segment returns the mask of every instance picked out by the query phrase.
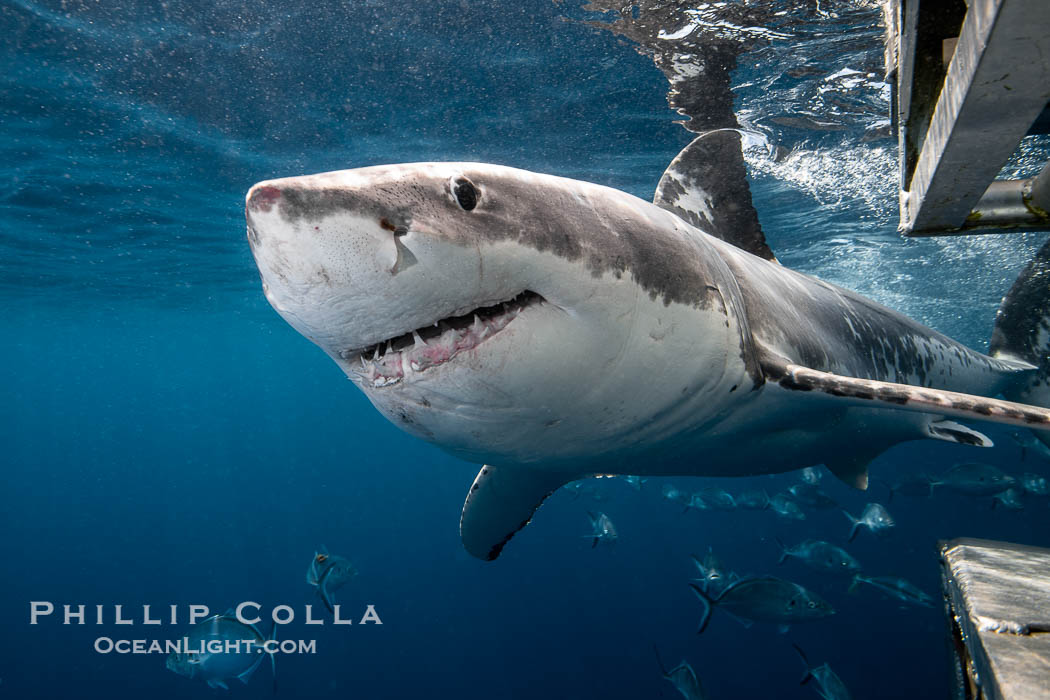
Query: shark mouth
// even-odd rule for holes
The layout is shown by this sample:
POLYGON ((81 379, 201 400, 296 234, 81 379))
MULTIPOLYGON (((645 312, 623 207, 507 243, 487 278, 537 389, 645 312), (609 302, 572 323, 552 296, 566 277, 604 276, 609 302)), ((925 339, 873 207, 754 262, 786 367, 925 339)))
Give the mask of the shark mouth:
POLYGON ((392 385, 401 382, 407 374, 420 373, 448 362, 461 352, 473 349, 502 330, 527 308, 545 303, 545 298, 534 292, 526 290, 509 300, 478 308, 465 314, 445 318, 429 326, 417 329, 363 348, 344 351, 341 355, 345 360, 358 361, 360 366, 352 370, 354 381, 376 388, 392 385))

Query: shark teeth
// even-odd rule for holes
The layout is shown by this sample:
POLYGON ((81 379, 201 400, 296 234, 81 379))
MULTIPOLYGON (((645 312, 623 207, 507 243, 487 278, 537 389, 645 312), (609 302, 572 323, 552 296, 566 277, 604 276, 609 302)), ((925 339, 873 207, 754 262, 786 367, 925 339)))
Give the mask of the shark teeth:
POLYGON ((401 382, 407 371, 418 373, 448 362, 461 352, 474 348, 503 329, 526 308, 546 301, 539 295, 527 290, 510 300, 480 308, 466 314, 439 320, 433 324, 372 345, 360 350, 349 350, 342 353, 344 358, 351 359, 356 355, 360 359, 361 368, 351 370, 355 383, 376 388, 386 387, 401 382))

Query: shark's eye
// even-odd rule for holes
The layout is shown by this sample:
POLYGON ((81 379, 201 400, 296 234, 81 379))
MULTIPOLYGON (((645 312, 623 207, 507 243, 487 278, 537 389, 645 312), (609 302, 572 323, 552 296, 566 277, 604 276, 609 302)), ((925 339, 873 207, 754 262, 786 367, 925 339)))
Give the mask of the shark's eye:
POLYGON ((322 554, 317 554, 316 559, 318 563, 322 563, 326 561, 328 557, 326 555, 322 554))
POLYGON ((453 192, 460 207, 466 211, 472 211, 478 204, 479 194, 475 186, 466 178, 460 177, 453 182, 453 192))

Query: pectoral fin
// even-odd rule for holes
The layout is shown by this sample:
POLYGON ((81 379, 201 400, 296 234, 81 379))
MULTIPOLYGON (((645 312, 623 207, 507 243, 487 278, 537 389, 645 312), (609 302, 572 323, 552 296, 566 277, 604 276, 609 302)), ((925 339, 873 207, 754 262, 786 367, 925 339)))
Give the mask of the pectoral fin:
POLYGON ((783 388, 794 391, 823 393, 859 404, 868 403, 901 410, 1027 427, 1038 430, 1050 430, 1050 410, 1025 404, 957 392, 882 381, 849 377, 821 371, 775 359, 771 360, 768 355, 762 359, 761 366, 766 379, 777 383, 783 388))
POLYGON ((581 477, 577 474, 569 475, 559 472, 516 467, 496 467, 485 465, 478 473, 465 501, 460 522, 461 539, 467 551, 472 555, 484 560, 495 560, 505 545, 515 534, 529 523, 534 512, 548 496, 565 483, 581 477))
POLYGON ((867 490, 869 481, 868 467, 871 457, 861 455, 849 458, 825 461, 825 466, 839 479, 848 485, 861 490, 867 490))

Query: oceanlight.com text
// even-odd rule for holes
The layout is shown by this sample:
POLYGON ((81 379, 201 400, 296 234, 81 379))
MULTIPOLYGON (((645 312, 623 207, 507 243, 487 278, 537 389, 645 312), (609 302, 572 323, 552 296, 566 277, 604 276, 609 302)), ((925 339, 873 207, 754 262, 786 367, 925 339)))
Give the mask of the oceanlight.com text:
POLYGON ((316 654, 316 640, 273 640, 259 641, 244 639, 223 640, 217 639, 192 641, 187 638, 172 640, 150 640, 142 639, 132 640, 124 639, 114 640, 108 637, 100 637, 95 640, 94 648, 97 653, 104 654, 114 653, 121 654, 219 654, 262 653, 290 655, 295 654, 316 654))

